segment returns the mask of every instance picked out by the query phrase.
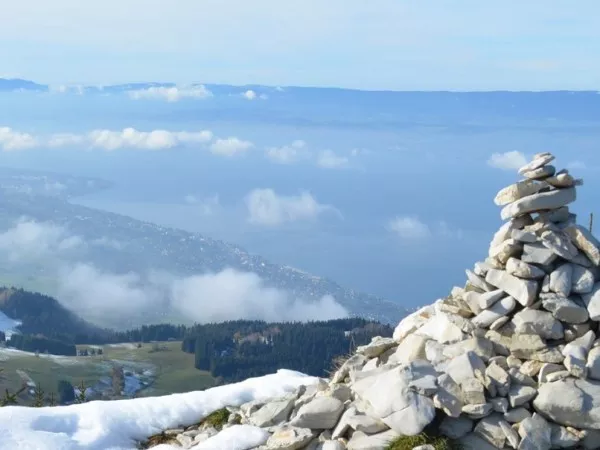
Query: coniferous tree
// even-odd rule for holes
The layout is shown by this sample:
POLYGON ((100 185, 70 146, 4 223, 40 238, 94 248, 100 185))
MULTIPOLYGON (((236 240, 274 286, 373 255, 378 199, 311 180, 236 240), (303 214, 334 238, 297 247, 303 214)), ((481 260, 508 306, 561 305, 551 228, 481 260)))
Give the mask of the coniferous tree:
POLYGON ((43 407, 45 402, 45 394, 39 383, 37 383, 34 392, 34 401, 33 406, 36 407, 43 407))

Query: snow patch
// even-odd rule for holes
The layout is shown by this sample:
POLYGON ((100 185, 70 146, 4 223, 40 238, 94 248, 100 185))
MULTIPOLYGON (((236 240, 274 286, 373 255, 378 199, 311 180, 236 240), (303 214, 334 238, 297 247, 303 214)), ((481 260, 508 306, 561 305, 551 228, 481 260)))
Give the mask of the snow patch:
MULTIPOLYGON (((207 390, 159 397, 111 401, 95 401, 87 403, 56 407, 30 408, 8 406, 0 409, 0 450, 13 450, 19 448, 29 448, 39 450, 136 450, 136 443, 167 429, 196 423, 211 413, 226 406, 238 406, 252 400, 265 401, 283 396, 303 385, 314 385, 319 379, 289 370, 280 370, 275 374, 246 380, 242 382, 213 388, 207 390)), ((222 450, 245 450, 256 446, 266 436, 253 427, 236 426, 219 438, 211 438, 210 449, 218 448, 222 450)), ((177 447, 162 445, 159 450, 171 450, 177 447)), ((206 443, 199 449, 208 449, 206 443)))

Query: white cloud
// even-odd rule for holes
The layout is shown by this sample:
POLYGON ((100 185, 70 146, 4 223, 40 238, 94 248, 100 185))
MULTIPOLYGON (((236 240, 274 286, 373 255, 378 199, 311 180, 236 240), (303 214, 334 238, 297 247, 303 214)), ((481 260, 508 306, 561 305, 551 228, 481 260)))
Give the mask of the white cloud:
POLYGON ((260 319, 268 321, 325 320, 344 317, 348 315, 347 311, 330 296, 325 296, 315 302, 306 301, 293 298, 288 292, 267 286, 261 278, 254 273, 242 272, 231 269, 226 269, 218 273, 210 273, 176 280, 171 287, 172 306, 189 317, 202 322, 215 322, 240 319, 260 319))
POLYGON ((315 220, 323 213, 329 211, 338 212, 333 206, 320 204, 309 192, 303 192, 297 196, 286 196, 278 195, 273 189, 255 189, 248 194, 245 200, 248 212, 248 221, 253 224, 272 227, 281 225, 285 223, 300 221, 311 221, 315 220))
POLYGON ((22 150, 25 149, 32 148, 38 145, 37 140, 31 134, 18 132, 8 127, 0 127, 0 148, 4 151, 22 150))
POLYGON ((244 152, 249 149, 253 147, 253 145, 251 142, 242 140, 236 137, 231 137, 223 139, 216 139, 210 146, 210 151, 214 154, 225 156, 233 156, 244 152))
POLYGON ((309 157, 311 155, 305 150, 306 144, 303 140, 295 140, 289 145, 285 145, 281 147, 271 147, 266 149, 265 156, 272 161, 281 164, 291 164, 305 157, 309 157))
POLYGON ((242 92, 242 96, 248 100, 253 100, 257 98, 257 95, 255 91, 251 90, 248 90, 243 93, 242 92))
POLYGON ((184 197, 184 201, 188 204, 197 206, 203 215, 207 216, 215 214, 220 207, 220 202, 218 194, 203 198, 190 194, 189 194, 184 197))
POLYGON ((523 153, 516 151, 510 151, 512 152, 499 153, 495 153, 488 159, 487 164, 492 167, 504 170, 517 170, 528 163, 527 159, 523 153))
POLYGON ((398 235, 400 238, 408 240, 416 240, 429 237, 432 233, 428 225, 427 225, 415 216, 398 216, 388 222, 386 227, 388 230, 398 235))
POLYGON ((46 222, 39 222, 22 217, 12 228, 0 233, 0 252, 11 262, 36 262, 48 258, 55 258, 61 256, 73 250, 80 248, 84 246, 84 242, 80 237, 71 235, 64 227, 54 224, 46 222))
POLYGON ((331 169, 344 168, 349 165, 349 159, 344 156, 339 156, 335 154, 332 150, 324 150, 318 155, 317 162, 317 166, 327 169, 331 169))
POLYGON ((145 89, 129 91, 128 94, 132 99, 138 100, 142 99, 165 100, 168 102, 176 102, 182 99, 186 98, 205 99, 213 96, 212 92, 203 85, 196 85, 198 86, 151 87, 145 89))
POLYGON ((119 131, 104 129, 98 129, 85 134, 58 133, 51 136, 46 141, 48 146, 54 148, 61 148, 82 145, 91 148, 96 148, 108 151, 123 149, 159 150, 168 149, 182 145, 199 144, 205 144, 211 141, 213 137, 212 132, 205 130, 197 132, 160 130, 140 131, 130 127, 119 131))

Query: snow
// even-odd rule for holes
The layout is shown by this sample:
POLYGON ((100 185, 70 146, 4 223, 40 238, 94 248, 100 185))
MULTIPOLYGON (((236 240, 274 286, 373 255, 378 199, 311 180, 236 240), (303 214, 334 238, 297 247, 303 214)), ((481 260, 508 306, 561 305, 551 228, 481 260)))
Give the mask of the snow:
MULTIPOLYGON (((303 385, 315 384, 319 379, 293 371, 280 370, 275 374, 252 378, 239 383, 212 388, 207 390, 159 397, 111 401, 97 401, 67 406, 36 408, 12 406, 0 408, 0 450, 27 449, 46 450, 136 450, 136 443, 167 429, 194 424, 214 411, 227 406, 237 406, 253 400, 264 401, 282 396, 303 385)), ((235 426, 206 441, 196 449, 244 450, 254 447, 265 440, 266 435, 261 430, 247 426, 235 426)), ((170 450, 178 447, 162 445, 159 450, 170 450)))

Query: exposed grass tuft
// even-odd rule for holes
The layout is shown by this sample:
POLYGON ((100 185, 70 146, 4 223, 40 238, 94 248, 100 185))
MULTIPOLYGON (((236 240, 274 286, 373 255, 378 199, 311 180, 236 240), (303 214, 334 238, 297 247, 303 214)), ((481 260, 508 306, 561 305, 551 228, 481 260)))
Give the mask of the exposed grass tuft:
POLYGON ((228 421, 230 415, 230 411, 225 408, 222 408, 212 413, 208 416, 202 421, 202 425, 211 426, 218 430, 220 430, 228 421))
POLYGON ((437 450, 460 450, 460 447, 456 443, 449 439, 444 437, 433 437, 427 434, 423 433, 416 436, 402 436, 391 442, 385 450, 411 450, 415 447, 422 445, 430 444, 437 450))

